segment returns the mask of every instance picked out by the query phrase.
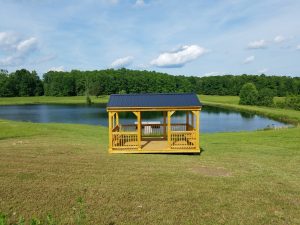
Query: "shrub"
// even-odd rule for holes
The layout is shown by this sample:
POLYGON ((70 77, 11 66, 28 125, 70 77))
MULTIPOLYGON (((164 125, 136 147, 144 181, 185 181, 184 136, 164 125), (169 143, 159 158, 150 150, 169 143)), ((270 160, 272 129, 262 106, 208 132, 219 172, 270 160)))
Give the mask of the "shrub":
POLYGON ((0 212, 0 225, 7 225, 7 216, 4 214, 0 212))
POLYGON ((87 105, 91 105, 92 103, 91 99, 89 95, 87 95, 86 98, 86 103, 87 105))
POLYGON ((257 103, 256 103, 257 105, 266 106, 270 106, 274 104, 274 103, 273 99, 275 95, 273 91, 269 88, 265 88, 261 89, 258 93, 257 103))
POLYGON ((239 93, 240 99, 239 104, 244 105, 255 105, 257 103, 258 93, 258 92, 255 85, 252 83, 247 83, 243 85, 240 91, 240 95, 239 93))
POLYGON ((296 110, 300 110, 300 95, 296 96, 287 96, 285 99, 285 106, 289 108, 295 109, 296 110))

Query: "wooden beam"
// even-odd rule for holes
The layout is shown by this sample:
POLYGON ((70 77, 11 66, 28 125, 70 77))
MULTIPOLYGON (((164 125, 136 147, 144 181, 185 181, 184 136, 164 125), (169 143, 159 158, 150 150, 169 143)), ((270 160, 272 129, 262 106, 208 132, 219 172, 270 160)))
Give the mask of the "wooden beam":
POLYGON ((176 111, 199 110, 202 108, 200 107, 190 107, 186 106, 188 107, 131 107, 107 107, 107 111, 116 112, 125 112, 129 111, 133 112, 142 111, 176 111))
POLYGON ((137 118, 139 114, 139 112, 135 111, 132 112, 137 118))
POLYGON ((173 111, 168 111, 170 112, 170 116, 172 116, 175 112, 175 110, 171 110, 173 111))

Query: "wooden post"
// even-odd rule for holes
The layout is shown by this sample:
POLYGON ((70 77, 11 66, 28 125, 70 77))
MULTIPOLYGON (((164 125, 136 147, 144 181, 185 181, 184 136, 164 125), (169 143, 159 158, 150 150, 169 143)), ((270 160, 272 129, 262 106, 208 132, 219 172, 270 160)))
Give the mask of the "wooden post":
POLYGON ((168 148, 171 149, 171 118, 172 114, 176 111, 169 111, 167 112, 168 122, 168 133, 167 131, 168 139, 168 148))
POLYGON ((116 112, 116 125, 120 126, 119 125, 119 114, 120 113, 116 112))
POLYGON ((166 121, 167 112, 165 111, 163 111, 163 138, 166 139, 167 138, 166 133, 166 124, 167 126, 166 121))
POLYGON ((199 150, 200 148, 199 140, 199 136, 200 130, 199 131, 200 125, 200 111, 196 111, 195 115, 196 113, 196 149, 199 150))
POLYGON ((191 125, 193 129, 195 128, 194 123, 194 113, 192 113, 191 116, 191 125))
POLYGON ((109 127, 108 125, 109 133, 109 151, 111 154, 112 150, 112 113, 110 112, 108 112, 108 120, 109 118, 108 123, 109 127))
POLYGON ((141 150, 141 136, 142 132, 141 127, 141 112, 139 112, 141 111, 137 112, 137 116, 138 130, 138 150, 141 150))
POLYGON ((186 114, 186 131, 188 131, 189 127, 189 111, 187 111, 186 114))
POLYGON ((115 122, 115 114, 117 113, 113 113, 112 116, 112 128, 114 129, 116 125, 115 122))
POLYGON ((171 118, 170 111, 167 112, 167 116, 168 124, 167 122, 168 128, 168 133, 167 131, 168 139, 167 137, 168 143, 168 148, 171 149, 171 118))

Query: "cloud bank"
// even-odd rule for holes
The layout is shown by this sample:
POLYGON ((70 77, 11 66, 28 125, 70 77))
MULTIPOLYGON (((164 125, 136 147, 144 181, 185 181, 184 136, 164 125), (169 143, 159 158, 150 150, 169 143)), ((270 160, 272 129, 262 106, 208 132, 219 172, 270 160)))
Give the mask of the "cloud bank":
POLYGON ((113 63, 112 61, 111 68, 113 68, 117 69, 126 67, 132 64, 133 60, 133 57, 131 56, 127 56, 125 57, 116 59, 113 63))
POLYGON ((167 52, 160 54, 157 58, 152 60, 149 64, 159 67, 171 68, 182 67, 187 63, 197 59, 198 58, 208 52, 209 51, 200 46, 196 45, 184 45, 175 51, 171 52, 167 52))
POLYGON ((279 35, 275 37, 274 40, 275 43, 281 43, 285 41, 287 39, 283 36, 279 35))
POLYGON ((7 56, 4 56, 6 57, 0 59, 0 65, 3 66, 14 66, 23 64, 30 55, 38 49, 38 42, 37 38, 33 37, 31 37, 27 39, 22 39, 17 35, 10 32, 0 32, 0 50, 4 51, 5 52, 7 56))
POLYGON ((59 66, 57 67, 51 67, 48 71, 48 72, 51 71, 57 72, 61 72, 65 71, 63 66, 59 66))
POLYGON ((255 41, 249 43, 248 45, 248 49, 262 49, 267 47, 267 42, 263 39, 255 41))
POLYGON ((252 56, 247 57, 243 62, 244 64, 248 64, 254 61, 255 60, 255 56, 252 55, 252 56))

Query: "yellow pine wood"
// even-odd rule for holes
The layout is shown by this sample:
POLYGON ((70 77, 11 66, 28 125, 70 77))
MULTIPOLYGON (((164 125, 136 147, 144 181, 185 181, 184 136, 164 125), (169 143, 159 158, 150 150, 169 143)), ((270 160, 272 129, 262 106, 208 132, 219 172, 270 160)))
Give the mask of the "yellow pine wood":
POLYGON ((163 138, 157 138, 142 139, 142 123, 141 112, 144 110, 132 111, 137 118, 137 132, 128 132, 120 130, 119 117, 119 113, 121 110, 112 111, 108 109, 109 125, 109 152, 112 153, 200 153, 199 139, 200 113, 201 108, 186 108, 186 123, 182 124, 173 124, 176 125, 186 125, 186 131, 172 131, 171 117, 175 112, 174 107, 173 110, 163 111, 163 138), (190 115, 191 113, 191 125, 190 122, 190 115))

